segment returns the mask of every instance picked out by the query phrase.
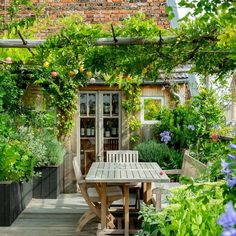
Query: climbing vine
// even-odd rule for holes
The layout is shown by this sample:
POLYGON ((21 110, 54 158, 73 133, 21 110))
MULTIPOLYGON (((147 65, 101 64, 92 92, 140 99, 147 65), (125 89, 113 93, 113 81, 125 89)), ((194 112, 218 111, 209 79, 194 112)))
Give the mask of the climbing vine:
MULTIPOLYGON (((221 77, 235 69, 235 28, 228 29, 225 14, 212 17, 207 21, 200 19, 189 21, 178 29, 166 30, 160 29, 152 19, 146 19, 143 13, 123 20, 119 26, 115 26, 113 34, 110 25, 84 24, 82 18, 76 15, 61 19, 57 25, 58 32, 48 37, 45 43, 30 52, 20 54, 18 49, 1 49, 1 61, 6 56, 12 56, 14 63, 30 64, 30 70, 34 79, 34 83, 40 84, 51 97, 52 104, 57 110, 57 126, 60 136, 65 136, 70 132, 77 103, 77 95, 79 87, 85 86, 90 78, 102 79, 109 85, 115 85, 124 92, 123 108, 127 111, 131 132, 139 126, 138 120, 132 119, 140 108, 139 98, 141 93, 140 86, 143 80, 154 80, 158 78, 161 70, 166 73, 166 77, 179 65, 192 63, 192 71, 205 75, 215 74, 221 77), (144 38, 148 40, 159 39, 155 44, 100 46, 95 45, 97 38, 115 38, 122 37, 144 38), (161 38, 166 35, 176 35, 176 39, 166 44, 161 38), (221 17, 225 20, 220 21, 221 17)), ((20 30, 25 36, 30 32, 29 27, 40 29, 40 24, 45 26, 45 22, 37 20, 37 27, 32 24, 25 24, 3 30, 3 35, 13 37, 18 35, 20 30)), ((134 140, 138 138, 134 136, 134 140)))
MULTIPOLYGON (((139 52, 136 56, 137 51, 142 51, 144 46, 104 47, 95 46, 94 43, 97 38, 103 38, 112 35, 103 25, 87 25, 83 23, 81 18, 73 18, 73 22, 70 22, 71 19, 65 19, 61 24, 70 27, 63 27, 59 33, 49 37, 45 43, 39 47, 34 58, 34 62, 43 66, 44 68, 35 74, 36 82, 42 85, 45 90, 50 94, 53 104, 57 109, 57 126, 60 137, 68 134, 72 127, 74 114, 76 110, 77 102, 77 95, 79 87, 86 85, 90 78, 102 79, 110 86, 114 85, 123 91, 124 97, 122 104, 127 114, 129 127, 132 133, 131 141, 137 141, 138 135, 134 132, 139 128, 140 122, 134 117, 140 108, 140 99, 141 91, 140 86, 144 77, 149 71, 143 69, 144 64, 148 69, 150 66, 150 62, 146 57, 139 52)), ((145 27, 149 27, 149 35, 153 37, 159 31, 158 28, 153 20, 148 20, 144 21, 145 17, 141 14, 124 21, 123 25, 117 29, 117 35, 122 37, 125 31, 132 36, 137 35, 141 35, 148 31, 145 27)), ((152 76, 156 76, 152 71, 152 76)), ((148 46, 149 50, 152 47, 148 46)))

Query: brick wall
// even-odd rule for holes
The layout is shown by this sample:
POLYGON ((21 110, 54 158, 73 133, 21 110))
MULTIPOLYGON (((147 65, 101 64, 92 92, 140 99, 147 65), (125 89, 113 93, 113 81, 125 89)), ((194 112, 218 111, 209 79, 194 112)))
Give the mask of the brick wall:
MULTIPOLYGON (((133 15, 137 12, 141 11, 147 15, 147 17, 154 17, 158 25, 162 27, 169 28, 169 22, 165 13, 166 0, 47 0, 46 8, 44 14, 50 16, 51 19, 55 19, 61 16, 65 16, 73 14, 73 13, 80 14, 83 18, 85 22, 94 23, 105 23, 107 22, 116 23, 129 16, 133 15)), ((4 14, 4 5, 8 5, 11 0, 0 0, 0 3, 2 11, 2 17, 4 14)), ((25 9, 27 10, 22 11, 22 16, 25 17, 31 15, 30 9, 25 9)), ((41 0, 32 0, 37 4, 41 4, 44 2, 41 0)))

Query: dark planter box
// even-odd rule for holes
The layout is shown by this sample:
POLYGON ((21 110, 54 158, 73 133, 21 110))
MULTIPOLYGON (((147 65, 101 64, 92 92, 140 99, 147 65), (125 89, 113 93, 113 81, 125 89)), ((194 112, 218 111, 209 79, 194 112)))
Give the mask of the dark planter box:
POLYGON ((25 183, 27 182, 22 183, 7 181, 3 181, 5 182, 0 182, 0 226, 10 226, 17 217, 25 208, 31 200, 32 198, 32 184, 30 183, 25 183))
POLYGON ((34 169, 36 170, 34 171, 42 173, 40 177, 36 176, 33 178, 33 198, 48 199, 56 199, 60 193, 61 191, 61 185, 63 178, 63 169, 61 164, 60 166, 40 167, 34 169))

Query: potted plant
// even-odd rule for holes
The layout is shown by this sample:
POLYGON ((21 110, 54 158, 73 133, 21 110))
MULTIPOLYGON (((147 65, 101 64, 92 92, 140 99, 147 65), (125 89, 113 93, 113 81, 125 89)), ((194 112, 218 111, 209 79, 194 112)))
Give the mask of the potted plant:
POLYGON ((1 114, 0 117, 0 194, 0 226, 10 226, 12 223, 27 205, 32 198, 32 184, 29 182, 32 178, 34 174, 34 168, 33 170, 35 160, 28 146, 28 142, 23 142, 17 139, 16 131, 13 126, 9 125, 9 117, 1 114))
POLYGON ((61 191, 61 187, 63 176, 63 159, 65 154, 65 150, 63 144, 57 140, 56 136, 47 132, 42 138, 44 145, 46 149, 45 156, 41 159, 36 159, 36 167, 35 169, 36 175, 33 180, 33 198, 46 198, 53 199, 57 198, 61 191))

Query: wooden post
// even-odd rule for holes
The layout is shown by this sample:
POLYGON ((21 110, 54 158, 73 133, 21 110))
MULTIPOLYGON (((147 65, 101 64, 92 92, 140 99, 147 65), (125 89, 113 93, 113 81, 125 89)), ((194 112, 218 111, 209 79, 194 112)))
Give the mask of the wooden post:
POLYGON ((101 183, 101 230, 107 229, 106 228, 106 221, 107 209, 107 205, 106 190, 106 183, 101 183))
POLYGON ((124 188, 123 186, 124 192, 124 212, 125 218, 124 216, 125 220, 125 230, 124 234, 125 236, 129 236, 129 186, 125 184, 124 183, 124 188))

